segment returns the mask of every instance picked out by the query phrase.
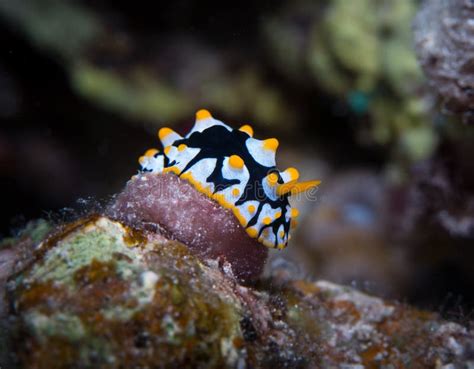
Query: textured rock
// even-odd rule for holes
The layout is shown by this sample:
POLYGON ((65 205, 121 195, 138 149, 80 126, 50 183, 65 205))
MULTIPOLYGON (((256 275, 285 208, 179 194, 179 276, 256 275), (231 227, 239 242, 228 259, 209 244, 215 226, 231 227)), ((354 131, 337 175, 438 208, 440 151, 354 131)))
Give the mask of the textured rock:
POLYGON ((474 342, 474 335, 460 325, 440 320, 437 315, 369 296, 349 288, 322 281, 315 282, 289 280, 276 276, 261 283, 258 288, 247 288, 238 284, 225 266, 221 268, 214 262, 202 262, 191 254, 186 246, 151 232, 134 230, 104 217, 91 217, 63 227, 38 246, 33 263, 9 279, 9 333, 11 344, 10 361, 20 368, 121 368, 125 367, 194 368, 374 368, 378 367, 403 368, 458 368, 473 364, 470 351, 474 342))
POLYGON ((414 22, 414 30, 417 53, 420 62, 431 83, 444 100, 447 109, 462 114, 466 122, 474 122, 474 64, 473 60, 474 54, 474 3, 469 0, 431 0, 423 2, 414 22))

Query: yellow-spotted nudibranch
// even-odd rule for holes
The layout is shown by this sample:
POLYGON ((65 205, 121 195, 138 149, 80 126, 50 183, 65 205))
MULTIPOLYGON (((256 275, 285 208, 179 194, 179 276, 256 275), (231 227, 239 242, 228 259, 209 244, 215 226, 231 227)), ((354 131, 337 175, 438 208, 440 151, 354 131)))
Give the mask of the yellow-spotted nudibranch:
POLYGON ((195 189, 218 202, 222 207, 230 209, 249 235, 268 247, 281 249, 287 246, 290 237, 289 233, 299 212, 289 204, 289 196, 309 190, 319 185, 320 181, 299 182, 299 172, 293 167, 280 172, 276 167, 275 157, 279 142, 274 138, 260 140, 253 138, 253 130, 248 124, 235 129, 212 117, 208 110, 201 110, 196 113, 196 123, 184 138, 169 128, 161 128, 158 134, 164 150, 149 149, 139 160, 142 173, 172 173, 192 184, 195 189))

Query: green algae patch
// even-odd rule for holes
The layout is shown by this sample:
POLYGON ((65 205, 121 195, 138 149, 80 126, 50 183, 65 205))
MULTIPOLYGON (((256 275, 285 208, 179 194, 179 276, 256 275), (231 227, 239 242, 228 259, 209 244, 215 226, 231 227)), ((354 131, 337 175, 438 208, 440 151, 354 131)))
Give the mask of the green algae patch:
POLYGON ((122 232, 124 232, 118 224, 112 223, 108 223, 100 220, 93 226, 84 226, 78 231, 74 232, 59 242, 57 246, 47 251, 41 262, 35 265, 30 275, 31 279, 37 282, 45 282, 49 280, 69 284, 73 281, 74 273, 83 267, 89 265, 94 261, 111 261, 114 257, 115 252, 130 258, 132 260, 137 258, 137 254, 125 245, 122 232))

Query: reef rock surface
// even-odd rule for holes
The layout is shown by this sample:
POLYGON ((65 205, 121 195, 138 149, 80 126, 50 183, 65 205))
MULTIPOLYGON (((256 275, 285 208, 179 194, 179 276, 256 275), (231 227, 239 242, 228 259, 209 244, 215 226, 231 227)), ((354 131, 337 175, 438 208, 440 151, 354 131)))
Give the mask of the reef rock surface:
POLYGON ((8 292, 2 299, 2 318, 0 366, 7 368, 333 368, 464 368, 474 364, 474 334, 459 324, 442 320, 435 314, 367 295, 350 288, 323 281, 292 280, 277 272, 252 287, 244 287, 236 282, 229 265, 198 259, 182 244, 154 232, 137 231, 104 216, 92 216, 61 227, 38 243, 27 235, 3 247, 0 251, 0 269, 2 281, 1 290, 8 292))
POLYGON ((462 114, 464 121, 470 123, 474 123, 474 79, 473 75, 474 67, 473 59, 474 49, 474 29, 473 25, 474 9, 474 3, 469 0, 424 0, 415 20, 414 25, 415 42, 419 61, 431 83, 442 97, 445 103, 445 107, 452 112, 462 114))

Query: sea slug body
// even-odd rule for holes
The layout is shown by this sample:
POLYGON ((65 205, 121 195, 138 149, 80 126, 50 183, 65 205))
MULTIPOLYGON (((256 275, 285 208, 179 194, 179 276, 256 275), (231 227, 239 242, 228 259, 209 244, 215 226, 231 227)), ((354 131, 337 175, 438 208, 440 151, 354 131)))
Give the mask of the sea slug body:
POLYGON ((263 271, 269 248, 283 249, 288 243, 290 229, 294 226, 298 211, 289 204, 289 196, 316 187, 320 181, 298 182, 299 172, 292 167, 280 172, 275 165, 275 155, 278 144, 277 139, 258 140, 253 138, 253 129, 247 125, 234 129, 214 118, 205 109, 196 113, 196 123, 184 138, 169 128, 161 128, 158 134, 164 150, 150 149, 139 159, 142 168, 113 200, 106 210, 106 214, 132 227, 151 231, 153 238, 161 234, 168 238, 182 242, 197 256, 203 260, 217 260, 219 265, 230 264, 233 276, 243 283, 256 281, 263 271))
POLYGON ((288 198, 292 195, 311 189, 319 185, 320 181, 298 182, 299 174, 295 168, 289 168, 281 172, 276 168, 275 155, 279 144, 276 138, 261 140, 253 138, 253 129, 247 124, 236 130, 216 119, 206 110, 201 110, 196 113, 196 123, 184 138, 169 128, 161 128, 158 135, 164 150, 150 149, 139 159, 142 173, 152 173, 161 174, 172 173, 192 184, 195 189, 217 202, 223 207, 231 210, 248 235, 268 247, 282 249, 287 246, 290 236, 290 230, 298 214, 297 209, 291 207, 288 198))

